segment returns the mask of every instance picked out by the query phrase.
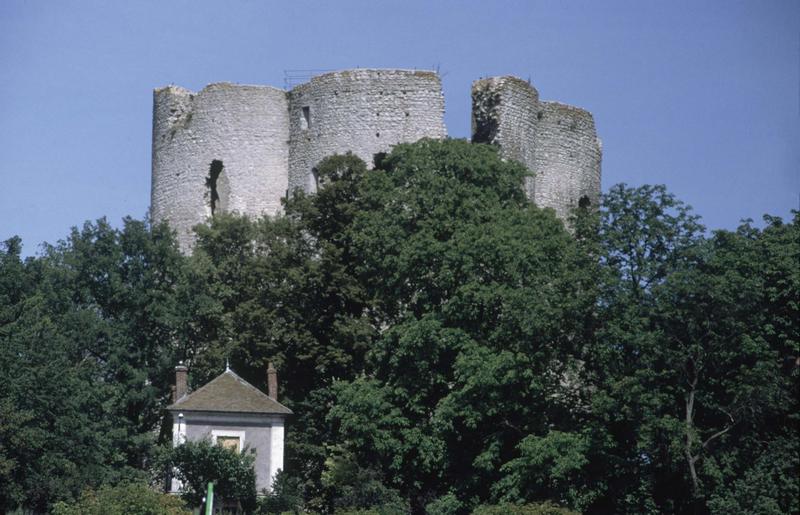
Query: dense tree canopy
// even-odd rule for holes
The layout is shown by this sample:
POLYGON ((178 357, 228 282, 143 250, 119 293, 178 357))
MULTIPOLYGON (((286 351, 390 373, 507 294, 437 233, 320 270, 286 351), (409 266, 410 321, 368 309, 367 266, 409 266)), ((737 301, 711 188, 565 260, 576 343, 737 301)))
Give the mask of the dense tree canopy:
POLYGON ((174 296, 182 271, 182 260, 167 228, 148 229, 144 223, 126 219, 123 230, 114 230, 104 220, 74 230, 67 240, 54 247, 47 247, 40 258, 21 260, 19 239, 7 240, 0 264, 0 343, 0 368, 4 380, 0 384, 0 469, 4 486, 0 491, 0 509, 21 503, 41 511, 53 500, 69 497, 104 480, 114 480, 141 475, 161 421, 163 401, 168 388, 168 369, 175 359, 170 342, 181 315, 174 296))
POLYGON ((661 186, 611 187, 599 212, 579 210, 567 224, 526 201, 521 186, 527 172, 520 164, 501 160, 493 147, 452 140, 424 140, 376 157, 374 170, 353 155, 333 156, 318 164, 319 192, 289 197, 282 216, 254 220, 221 213, 199 228, 193 255, 181 256, 167 227, 128 219, 119 230, 102 220, 87 224, 36 257, 23 259, 17 237, 4 242, 0 259, 0 512, 20 505, 42 512, 58 500, 86 499, 128 479, 146 479, 158 465, 153 450, 170 439, 163 418, 175 362, 186 360, 194 387, 221 373, 226 362, 256 386, 264 387, 266 362, 275 362, 281 378, 281 398, 295 413, 288 426, 285 472, 261 511, 297 507, 320 512, 374 509, 378 512, 455 513, 517 510, 521 513, 785 513, 798 511, 798 381, 800 377, 800 216, 788 222, 766 216, 763 229, 746 222, 738 230, 707 233, 691 210, 661 186))

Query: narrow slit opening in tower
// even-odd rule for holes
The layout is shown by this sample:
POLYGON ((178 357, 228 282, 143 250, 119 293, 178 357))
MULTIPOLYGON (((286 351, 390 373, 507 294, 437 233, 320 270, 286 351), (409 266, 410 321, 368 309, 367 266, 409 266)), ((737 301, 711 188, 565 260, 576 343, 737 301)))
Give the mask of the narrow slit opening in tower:
POLYGON ((220 202, 220 197, 218 187, 218 182, 224 168, 222 161, 218 160, 212 160, 209 170, 209 175, 206 179, 205 185, 206 185, 208 192, 210 206, 211 216, 214 216, 220 202))
POLYGON ((310 112, 310 108, 311 107, 307 106, 302 107, 302 112, 301 125, 303 130, 307 130, 311 127, 310 112))

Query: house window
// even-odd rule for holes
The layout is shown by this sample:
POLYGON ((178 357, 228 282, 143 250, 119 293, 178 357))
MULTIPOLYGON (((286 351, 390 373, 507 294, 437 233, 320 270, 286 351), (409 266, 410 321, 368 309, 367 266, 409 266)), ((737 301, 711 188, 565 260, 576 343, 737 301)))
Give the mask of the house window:
POLYGON ((232 449, 238 451, 240 446, 240 438, 232 436, 217 436, 217 445, 227 449, 232 449))
POLYGON ((232 449, 241 452, 244 445, 245 435, 245 431, 223 430, 212 430, 212 443, 228 449, 232 449))

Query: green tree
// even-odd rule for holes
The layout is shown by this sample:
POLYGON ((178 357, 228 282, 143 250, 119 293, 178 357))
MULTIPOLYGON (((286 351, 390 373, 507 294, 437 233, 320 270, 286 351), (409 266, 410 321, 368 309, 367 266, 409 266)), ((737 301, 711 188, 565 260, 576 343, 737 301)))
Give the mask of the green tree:
POLYGON ((354 262, 342 229, 348 223, 355 186, 366 172, 366 165, 355 156, 333 156, 317 166, 321 189, 315 196, 297 192, 285 203, 286 216, 256 220, 230 215, 215 216, 207 226, 198 226, 198 243, 189 268, 193 302, 198 308, 190 325, 192 346, 185 357, 193 364, 191 381, 201 385, 219 372, 227 357, 235 369, 254 384, 263 386, 266 363, 274 362, 281 378, 281 400, 297 413, 287 434, 286 466, 302 479, 313 509, 322 509, 331 503, 320 482, 326 456, 323 443, 331 440, 330 426, 325 420, 332 395, 330 387, 334 379, 350 379, 363 371, 364 356, 378 330, 364 288, 352 271, 354 262))
POLYGON ((612 187, 602 200, 602 223, 600 227, 600 240, 604 251, 601 257, 608 271, 613 272, 616 280, 608 284, 620 290, 613 296, 620 301, 624 300, 634 305, 645 301, 650 288, 662 282, 673 270, 692 260, 691 250, 702 238, 703 227, 698 216, 692 213, 692 209, 666 190, 664 185, 647 185, 632 189, 621 183, 612 187))
MULTIPOLYGON (((367 355, 366 377, 336 385, 337 401, 329 416, 361 467, 382 470, 391 486, 401 489, 416 511, 454 489, 455 497, 471 502, 492 499, 491 486, 503 476, 502 465, 520 457, 519 443, 530 435, 545 435, 552 426, 569 425, 575 419, 571 401, 581 393, 560 380, 575 364, 574 356, 584 343, 585 316, 593 305, 593 281, 577 243, 551 211, 538 209, 526 200, 520 186, 527 170, 515 163, 502 161, 492 147, 457 141, 424 140, 414 145, 399 145, 359 182, 351 222, 343 229, 356 264, 354 273, 366 286, 381 333, 367 355)), ((543 488, 525 495, 543 499, 552 493, 543 488)))
MULTIPOLYGON (((677 488, 688 489, 687 485, 674 486, 674 470, 666 454, 657 452, 664 447, 644 443, 647 436, 660 437, 665 430, 660 426, 650 427, 649 423, 660 420, 658 410, 665 406, 672 406, 673 399, 660 388, 653 388, 663 374, 662 364, 648 361, 651 350, 659 348, 658 331, 653 326, 651 317, 655 302, 653 291, 681 266, 689 269, 695 261, 695 250, 702 240, 702 227, 690 208, 668 193, 664 186, 645 186, 633 189, 621 184, 612 187, 603 197, 601 217, 596 238, 601 267, 599 272, 600 292, 596 313, 596 325, 584 353, 586 365, 582 371, 582 378, 592 389, 591 408, 592 418, 587 421, 588 434, 592 442, 588 471, 600 479, 607 494, 601 496, 587 509, 598 512, 653 513, 667 509, 655 500, 661 493, 655 489, 662 484, 665 492, 677 488)), ((592 235, 587 233, 588 247, 592 247, 592 235)))
POLYGON ((586 506, 590 504, 592 491, 586 489, 581 476, 588 461, 589 439, 580 434, 552 431, 542 437, 530 435, 522 439, 518 445, 520 455, 503 465, 501 470, 507 474, 493 486, 496 498, 513 502, 519 499, 539 498, 544 497, 555 499, 572 506, 586 506))
POLYGON ((473 515, 573 515, 577 513, 573 511, 563 508, 548 502, 543 503, 527 504, 522 505, 509 503, 504 503, 496 505, 481 505, 473 511, 473 515))
POLYGON ((385 515, 407 513, 409 508, 408 503, 397 490, 386 486, 384 477, 380 471, 368 468, 362 468, 357 462, 352 452, 341 446, 334 446, 329 449, 329 454, 322 477, 323 485, 335 493, 333 504, 336 513, 344 512, 348 513, 368 510, 385 515))
MULTIPOLYGON (((662 186, 612 186, 599 212, 578 210, 568 232, 552 212, 528 203, 521 188, 527 169, 498 157, 496 148, 459 141, 421 140, 376 157, 374 171, 353 155, 333 156, 318 163, 319 191, 311 196, 297 191, 285 203, 284 215, 256 220, 220 213, 197 228, 198 240, 193 256, 181 257, 168 228, 129 219, 117 230, 103 220, 85 225, 35 258, 21 259, 19 238, 5 241, 0 251, 0 512, 20 507, 42 511, 87 492, 77 503, 59 504, 59 509, 93 509, 122 479, 142 477, 154 464, 153 445, 170 431, 161 421, 177 359, 191 365, 190 382, 197 387, 218 374, 226 360, 251 383, 263 387, 267 362, 275 362, 282 378, 280 399, 297 413, 287 428, 286 470, 259 508, 370 513, 422 512, 616 513, 797 512, 800 311, 800 216, 789 222, 766 216, 763 229, 746 222, 737 230, 706 234, 696 215, 662 186)), ((255 510, 247 458, 207 446, 175 449, 191 478, 193 501, 203 494, 208 476, 218 477, 218 488, 255 510), (232 471, 243 491, 218 476, 219 468, 232 471)), ((118 497, 124 501, 139 487, 121 483, 118 497)))
POLYGON ((354 370, 362 370, 363 355, 374 332, 373 325, 363 311, 365 302, 360 284, 346 269, 352 264, 337 228, 346 218, 347 205, 341 184, 365 173, 365 164, 353 156, 336 156, 318 165, 319 180, 325 186, 318 195, 310 196, 298 193, 286 204, 286 217, 266 218, 255 221, 232 215, 215 216, 208 226, 198 226, 198 243, 192 260, 197 269, 196 278, 205 283, 215 306, 209 309, 208 330, 196 336, 204 344, 202 363, 198 363, 194 380, 201 384, 213 375, 227 355, 244 376, 260 384, 267 361, 273 361, 284 374, 291 375, 293 381, 287 382, 284 397, 290 400, 301 400, 317 388, 329 386, 331 377, 350 377, 354 370))
POLYGON ((89 490, 84 491, 78 500, 69 503, 61 501, 55 504, 52 511, 53 515, 187 515, 192 512, 185 509, 183 501, 171 495, 157 492, 148 485, 140 482, 124 482, 113 486, 107 485, 100 487, 97 491, 89 490))
POLYGON ((189 441, 176 447, 163 450, 159 470, 174 470, 175 478, 182 482, 182 491, 181 496, 189 506, 196 507, 201 505, 206 494, 208 483, 213 482, 215 486, 215 498, 224 500, 237 502, 246 513, 254 512, 256 505, 255 472, 253 468, 254 456, 246 448, 242 453, 203 441, 194 442, 189 441))
POLYGON ((72 498, 85 488, 129 477, 140 477, 161 421, 160 411, 167 399, 169 371, 174 363, 171 337, 180 327, 180 313, 174 301, 184 263, 166 227, 149 227, 144 223, 126 219, 122 230, 113 229, 103 220, 73 230, 68 239, 54 246, 47 246, 41 256, 23 261, 19 259, 20 240, 10 239, 0 262, 0 371, 5 379, 0 387, 0 409, 4 414, 0 429, 0 472, 4 477, 0 508, 8 510, 20 505, 42 512, 55 500, 72 498))
POLYGON ((258 507, 258 513, 263 514, 273 514, 292 513, 299 514, 304 512, 304 493, 303 482, 301 478, 289 476, 286 472, 280 470, 273 479, 270 491, 259 500, 258 507))
POLYGON ((705 240, 695 217, 661 187, 630 189, 620 186, 609 192, 601 238, 604 247, 605 285, 601 305, 601 326, 588 353, 586 377, 596 388, 591 412, 599 419, 591 424, 594 443, 590 461, 607 466, 604 479, 613 497, 600 497, 591 510, 621 512, 707 512, 710 500, 743 474, 769 441, 796 425, 786 408, 797 405, 796 377, 786 358, 796 344, 796 326, 786 322, 797 305, 797 281, 788 261, 799 253, 789 234, 798 230, 773 219, 763 233, 745 224, 737 232, 719 231, 705 240), (777 297, 790 303, 775 303, 777 297))

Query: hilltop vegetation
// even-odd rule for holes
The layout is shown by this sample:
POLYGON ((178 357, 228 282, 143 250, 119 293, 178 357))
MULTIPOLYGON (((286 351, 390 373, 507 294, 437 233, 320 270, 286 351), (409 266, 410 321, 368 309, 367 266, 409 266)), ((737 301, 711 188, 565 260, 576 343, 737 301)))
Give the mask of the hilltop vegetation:
POLYGON ((57 501, 81 498, 82 491, 151 478, 156 445, 171 439, 163 419, 174 364, 186 360, 194 387, 223 371, 225 362, 253 384, 263 386, 268 360, 279 368, 282 401, 296 413, 288 424, 285 472, 263 510, 356 511, 435 513, 500 513, 513 503, 523 513, 789 513, 799 511, 798 381, 800 370, 800 215, 789 222, 766 216, 763 230, 745 222, 738 230, 707 233, 691 210, 659 186, 611 187, 599 212, 577 211, 569 232, 553 213, 528 204, 521 190, 524 167, 500 160, 492 147, 457 141, 420 141, 378 157, 373 171, 353 155, 331 157, 319 165, 320 192, 288 199, 284 216, 255 220, 220 214, 199 228, 194 255, 181 256, 168 228, 130 219, 118 230, 101 220, 85 225, 35 258, 21 259, 19 238, 4 242, 0 260, 0 512, 21 506, 44 512, 57 501))

